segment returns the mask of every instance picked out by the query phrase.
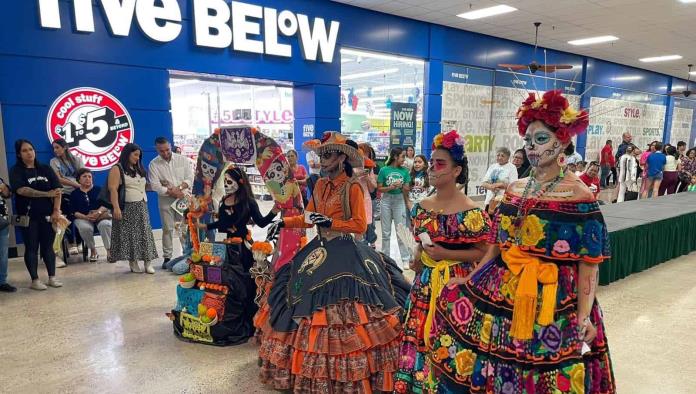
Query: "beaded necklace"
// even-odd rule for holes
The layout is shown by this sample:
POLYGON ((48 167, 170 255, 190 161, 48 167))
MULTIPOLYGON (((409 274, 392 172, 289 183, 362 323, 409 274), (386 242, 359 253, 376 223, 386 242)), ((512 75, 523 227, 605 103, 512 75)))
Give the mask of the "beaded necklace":
POLYGON ((522 224, 531 209, 535 207, 538 202, 546 193, 551 191, 563 180, 564 176, 562 172, 544 187, 542 183, 537 184, 534 175, 533 169, 523 192, 517 213, 513 223, 515 227, 515 240, 517 245, 520 245, 520 239, 522 224), (534 188, 534 191, 530 197, 531 188, 534 188))

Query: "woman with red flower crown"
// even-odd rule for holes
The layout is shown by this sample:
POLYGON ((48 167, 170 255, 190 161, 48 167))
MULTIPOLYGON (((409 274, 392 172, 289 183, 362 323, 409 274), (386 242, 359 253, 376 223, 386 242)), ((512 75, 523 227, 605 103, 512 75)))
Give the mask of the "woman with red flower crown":
POLYGON ((463 140, 455 130, 435 137, 430 165, 428 169, 429 183, 436 188, 436 193, 415 204, 411 213, 415 237, 419 245, 415 260, 410 265, 417 273, 407 301, 407 316, 399 360, 399 370, 395 376, 395 393, 421 393, 429 391, 428 378, 430 369, 427 360, 428 343, 435 307, 435 298, 450 278, 464 278, 483 256, 488 247, 485 240, 490 228, 489 216, 478 208, 474 202, 457 188, 457 183, 466 185, 468 176, 467 158, 464 153, 463 140))
POLYGON ((588 123, 588 112, 572 110, 560 91, 549 91, 540 98, 531 93, 517 113, 519 134, 524 137, 526 151, 533 168, 530 177, 511 183, 494 215, 489 241, 493 244, 480 264, 468 277, 452 279, 435 300, 436 310, 429 340, 430 380, 438 393, 615 393, 615 384, 601 310, 595 298, 598 265, 609 258, 608 234, 599 206, 586 186, 573 173, 563 174, 565 159, 562 152, 572 143, 570 138, 586 130, 588 123))

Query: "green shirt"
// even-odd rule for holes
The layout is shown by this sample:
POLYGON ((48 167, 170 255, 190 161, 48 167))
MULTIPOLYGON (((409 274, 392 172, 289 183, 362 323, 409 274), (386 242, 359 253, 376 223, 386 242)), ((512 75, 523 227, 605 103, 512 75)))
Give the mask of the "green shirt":
MULTIPOLYGON (((378 177, 378 183, 385 187, 401 181, 403 185, 409 184, 411 180, 409 171, 406 169, 401 167, 397 168, 390 166, 385 166, 381 168, 378 177)), ((387 192, 387 193, 395 195, 403 193, 401 189, 395 189, 387 192)))
POLYGON ((688 187, 688 191, 691 192, 696 192, 696 185, 689 185, 688 187))

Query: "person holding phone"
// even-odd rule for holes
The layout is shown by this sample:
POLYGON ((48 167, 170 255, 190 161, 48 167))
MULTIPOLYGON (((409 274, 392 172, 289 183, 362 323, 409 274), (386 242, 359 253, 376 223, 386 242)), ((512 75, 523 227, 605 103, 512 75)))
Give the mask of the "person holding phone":
POLYGON ((56 258, 53 248, 55 234, 52 224, 61 217, 61 191, 62 187, 55 172, 48 166, 38 162, 33 144, 29 140, 20 139, 15 142, 16 163, 12 168, 10 174, 10 183, 15 196, 15 204, 17 216, 16 226, 20 227, 23 241, 25 246, 24 261, 32 281, 31 288, 35 290, 46 290, 47 286, 39 279, 38 272, 39 248, 47 270, 49 279, 46 285, 57 288, 63 284, 55 278, 56 270, 56 258))
MULTIPOLYGON (((382 253, 388 256, 390 255, 390 245, 392 222, 397 229, 399 224, 408 225, 407 220, 407 206, 408 196, 410 189, 409 185, 411 181, 409 170, 403 167, 405 156, 405 151, 400 147, 393 147, 391 150, 385 166, 380 170, 377 181, 378 183, 378 190, 382 193, 380 213, 381 214, 382 238, 382 253)), ((410 260, 410 252, 402 240, 397 238, 403 268, 407 267, 410 260)))

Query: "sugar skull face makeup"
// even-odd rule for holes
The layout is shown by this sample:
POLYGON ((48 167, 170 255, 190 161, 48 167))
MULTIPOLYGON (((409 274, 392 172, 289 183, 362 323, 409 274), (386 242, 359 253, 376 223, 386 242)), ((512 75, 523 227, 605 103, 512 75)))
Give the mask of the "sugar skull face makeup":
POLYGON ((530 124, 524 137, 525 149, 529 160, 532 167, 545 167, 556 161, 557 157, 565 148, 565 147, 556 136, 552 130, 541 121, 535 121, 530 124))
POLYGON ((224 177, 224 187, 225 193, 226 195, 230 195, 235 193, 239 190, 239 186, 237 182, 227 173, 226 173, 224 177))
POLYGON ((457 166, 447 150, 443 149, 435 149, 432 154, 428 171, 429 180, 430 184, 436 187, 451 182, 455 182, 461 171, 461 167, 457 166))

